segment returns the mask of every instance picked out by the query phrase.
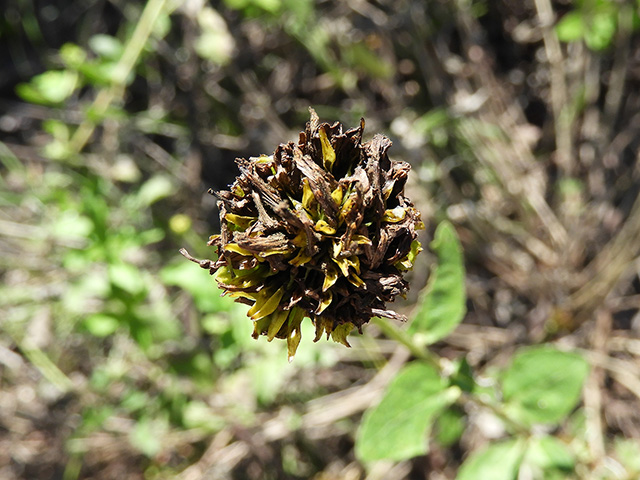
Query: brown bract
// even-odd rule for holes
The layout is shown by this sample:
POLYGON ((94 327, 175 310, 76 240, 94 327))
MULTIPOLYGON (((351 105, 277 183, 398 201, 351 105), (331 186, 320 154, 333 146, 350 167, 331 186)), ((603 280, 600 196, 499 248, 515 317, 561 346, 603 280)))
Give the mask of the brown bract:
POLYGON ((217 191, 222 233, 211 237, 208 244, 217 248, 218 260, 197 260, 183 250, 185 256, 210 272, 227 295, 251 306, 247 314, 254 322, 254 338, 265 334, 270 342, 274 338, 287 339, 290 359, 294 355, 301 337, 300 325, 304 318, 310 318, 316 329, 316 341, 324 334, 348 346, 346 337, 354 327, 360 330, 374 315, 401 320, 405 317, 385 308, 386 304, 409 289, 402 273, 413 267, 414 258, 421 249, 415 229, 423 228, 419 213, 404 195, 404 188, 410 167, 407 163, 390 160, 387 153, 392 141, 379 133, 370 141, 362 143, 364 120, 355 128, 344 131, 340 123, 320 123, 314 110, 310 108, 311 118, 297 141, 279 145, 273 155, 236 160, 241 172, 228 191, 217 191))

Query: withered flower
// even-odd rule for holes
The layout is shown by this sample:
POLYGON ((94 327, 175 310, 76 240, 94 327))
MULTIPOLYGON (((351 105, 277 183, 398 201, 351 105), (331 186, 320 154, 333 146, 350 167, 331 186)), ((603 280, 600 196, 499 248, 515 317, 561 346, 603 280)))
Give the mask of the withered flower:
POLYGON ((423 228, 419 213, 404 195, 404 188, 410 167, 407 163, 389 160, 387 153, 392 141, 378 133, 371 141, 362 143, 364 120, 355 128, 344 131, 340 123, 320 123, 315 111, 310 109, 311 117, 298 141, 279 145, 273 155, 236 160, 241 173, 227 191, 212 192, 219 200, 221 233, 210 238, 208 244, 217 248, 218 260, 197 260, 181 249, 184 256, 210 271, 225 294, 251 306, 247 314, 254 322, 254 338, 265 334, 270 342, 274 338, 287 339, 289 359, 293 358, 301 338, 300 323, 308 316, 315 326, 315 342, 324 334, 349 347, 346 337, 355 326, 362 333, 362 326, 375 316, 404 320, 403 316, 387 309, 385 304, 408 290, 408 284, 403 278, 403 272, 412 268, 414 259, 421 249, 415 229, 423 228))

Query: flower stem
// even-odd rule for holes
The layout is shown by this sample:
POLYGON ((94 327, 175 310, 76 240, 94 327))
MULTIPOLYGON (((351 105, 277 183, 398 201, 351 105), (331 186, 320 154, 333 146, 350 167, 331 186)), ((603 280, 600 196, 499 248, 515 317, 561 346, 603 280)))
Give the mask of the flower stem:
POLYGON ((439 370, 441 370, 440 358, 433 354, 427 349, 415 343, 411 337, 404 331, 396 327, 386 319, 378 317, 373 317, 372 322, 378 326, 385 336, 402 344, 416 357, 431 364, 439 370))
MULTIPOLYGON (((398 328, 386 319, 378 317, 374 317, 371 321, 379 327, 385 336, 402 344, 417 358, 430 364, 443 374, 443 366, 438 356, 432 353, 425 347, 417 344, 406 332, 398 328)), ((467 393, 459 398, 464 402, 472 402, 481 407, 488 409, 495 415, 513 432, 522 435, 526 437, 530 435, 528 427, 520 422, 512 418, 497 404, 486 400, 479 395, 471 393, 467 393)))

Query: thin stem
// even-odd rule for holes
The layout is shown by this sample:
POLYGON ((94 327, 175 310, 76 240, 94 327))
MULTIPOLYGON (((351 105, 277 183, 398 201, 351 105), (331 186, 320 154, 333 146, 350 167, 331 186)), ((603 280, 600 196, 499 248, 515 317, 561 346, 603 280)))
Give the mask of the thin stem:
MULTIPOLYGON (((153 28, 165 5, 166 0, 149 0, 145 7, 133 33, 123 52, 122 56, 116 65, 111 85, 107 88, 100 90, 90 109, 94 117, 101 118, 106 112, 112 103, 123 96, 126 80, 138 61, 140 55, 152 32, 153 28)), ((96 122, 86 117, 74 133, 68 144, 72 153, 80 153, 95 130, 96 122)))
POLYGON ((571 176, 573 169, 573 143, 571 134, 572 124, 572 114, 566 106, 569 99, 568 89, 565 74, 565 64, 559 40, 553 28, 555 17, 550 0, 535 0, 534 2, 543 32, 543 39, 546 53, 550 68, 551 107, 553 111, 557 150, 557 163, 565 175, 571 176))
MULTIPOLYGON (((442 365, 438 356, 432 353, 424 347, 419 345, 404 331, 398 328, 386 319, 378 317, 374 317, 371 322, 376 324, 381 330, 385 336, 402 344, 416 357, 431 364, 442 373, 442 365)), ((529 428, 525 425, 512 418, 496 404, 486 401, 477 395, 466 393, 460 398, 468 402, 473 402, 482 407, 489 409, 499 418, 514 432, 524 436, 530 436, 529 428)))
POLYGON ((481 396, 467 393, 463 393, 462 399, 475 403, 480 406, 488 409, 515 433, 526 437, 530 436, 530 429, 525 425, 513 419, 504 411, 499 407, 501 406, 492 402, 484 400, 481 396))
POLYGON ((434 355, 425 348, 416 344, 410 336, 405 332, 396 327, 386 319, 378 317, 373 317, 372 322, 378 326, 385 336, 400 343, 406 347, 414 356, 431 364, 439 370, 441 370, 440 362, 438 357, 434 355))

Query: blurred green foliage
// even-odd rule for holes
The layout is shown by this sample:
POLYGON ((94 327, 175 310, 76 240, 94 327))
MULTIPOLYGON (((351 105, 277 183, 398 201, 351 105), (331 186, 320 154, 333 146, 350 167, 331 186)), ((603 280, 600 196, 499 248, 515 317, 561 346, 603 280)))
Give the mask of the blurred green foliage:
MULTIPOLYGON (((340 389, 364 382, 361 373, 384 365, 384 340, 365 333, 353 358, 331 343, 302 346, 291 366, 281 342, 253 341, 246 309, 219 295, 210 274, 178 256, 179 246, 206 255, 205 239, 211 230, 201 198, 200 168, 189 163, 188 147, 202 133, 235 151, 246 133, 234 98, 246 83, 260 100, 262 86, 252 75, 239 76, 233 63, 240 47, 238 30, 259 22, 263 36, 279 30, 295 47, 295 55, 307 55, 317 70, 324 105, 316 105, 320 117, 357 119, 373 101, 360 92, 359 82, 394 84, 398 67, 383 56, 378 35, 330 35, 318 3, 307 0, 227 0, 186 13, 178 2, 153 1, 118 5, 123 19, 112 31, 86 34, 86 41, 69 41, 45 55, 44 68, 19 82, 14 91, 23 104, 37 109, 31 150, 22 157, 0 142, 0 195, 2 243, 0 298, 2 349, 19 352, 39 374, 33 384, 54 386, 51 403, 72 401, 69 432, 64 438, 64 480, 83 477, 91 456, 106 450, 104 436, 126 445, 112 450, 129 453, 137 463, 130 469, 149 478, 173 478, 200 459, 212 438, 222 432, 245 432, 264 421, 263 412, 308 402, 339 387, 317 381, 339 368, 348 372, 340 389), (209 97, 171 111, 167 103, 136 96, 138 91, 154 90, 159 99, 181 97, 207 71, 217 82, 203 83, 209 97), (191 45, 171 45, 170 34, 183 27, 191 45), (205 105, 214 125, 202 120, 199 104, 205 105), (183 59, 167 74, 166 57, 183 59), (336 92, 349 98, 343 105, 335 101, 336 92), (193 54, 203 63, 192 68, 193 54), (349 373, 356 362, 359 375, 349 373)), ((498 439, 460 459, 459 480, 573 478, 590 466, 582 394, 589 369, 585 356, 545 345, 513 349, 503 367, 472 367, 464 356, 454 359, 430 353, 426 346, 437 345, 461 323, 467 310, 465 258, 454 226, 441 221, 430 245, 431 273, 407 329, 382 323, 377 326, 388 338, 407 347, 414 356, 394 377, 379 403, 367 409, 362 420, 349 418, 334 423, 355 443, 354 456, 367 468, 382 460, 401 461, 428 453, 434 446, 454 450, 471 430, 471 415, 479 409, 489 410, 503 429, 498 439)), ((478 190, 473 182, 484 175, 485 187, 497 187, 499 174, 486 168, 472 178, 462 167, 475 162, 487 139, 505 141, 505 133, 497 126, 424 100, 409 104, 389 126, 408 150, 430 148, 431 157, 444 157, 443 167, 423 158, 415 170, 426 198, 448 169, 461 176, 474 197, 478 190)), ((584 41, 589 49, 602 52, 614 45, 617 34, 638 30, 638 10, 621 1, 585 0, 575 2, 554 28, 562 42, 584 41)), ((605 478, 637 478, 640 473, 638 442, 616 437, 612 453, 626 477, 601 476, 605 478)), ((282 449, 282 470, 296 478, 310 477, 311 468, 285 445, 282 449)), ((27 13, 20 19, 25 36, 36 46, 44 42, 36 17, 27 13)), ((574 178, 558 181, 562 196, 574 198, 583 192, 585 186, 574 178)), ((0 371, 3 388, 18 388, 23 379, 8 368, 0 371)), ((255 69, 279 66, 280 58, 271 52, 255 60, 255 69)), ((486 2, 463 2, 478 18, 487 12, 486 2)), ((295 105, 285 107, 292 121, 303 121, 307 114, 295 105)), ((302 101, 307 102, 308 86, 294 85, 302 101)), ((447 206, 435 205, 434 218, 445 218, 447 206)), ((304 323, 303 343, 313 337, 312 327, 304 323)), ((295 432, 301 419, 293 415, 288 426, 295 432)), ((381 87, 373 96, 395 96, 381 87)), ((8 38, 12 30, 4 28, 1 39, 8 38)))

